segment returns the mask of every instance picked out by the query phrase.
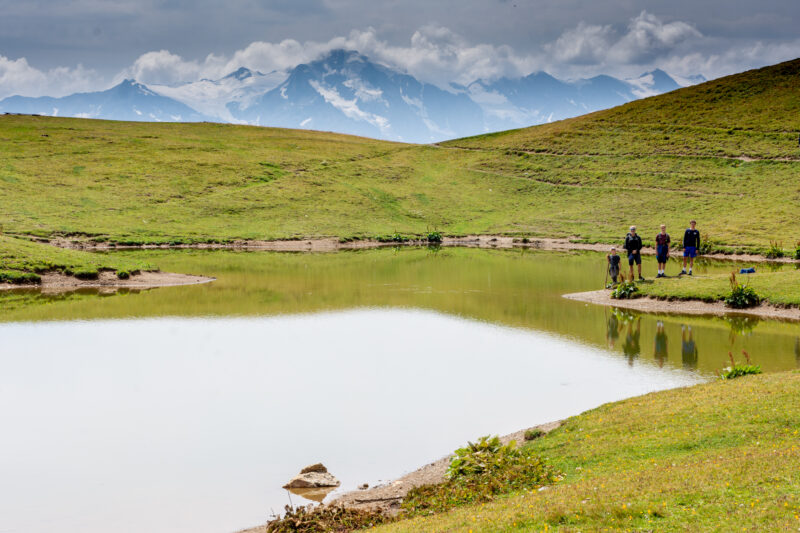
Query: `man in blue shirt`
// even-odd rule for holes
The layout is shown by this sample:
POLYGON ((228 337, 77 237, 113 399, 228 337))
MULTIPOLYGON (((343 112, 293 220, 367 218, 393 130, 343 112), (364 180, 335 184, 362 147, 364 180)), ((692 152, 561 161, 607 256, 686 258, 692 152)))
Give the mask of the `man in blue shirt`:
POLYGON ((683 241, 684 251, 683 268, 680 274, 686 274, 687 259, 689 262, 689 267, 688 274, 692 275, 694 260, 697 256, 700 245, 700 233, 696 228, 696 220, 690 220, 690 228, 685 230, 683 241))

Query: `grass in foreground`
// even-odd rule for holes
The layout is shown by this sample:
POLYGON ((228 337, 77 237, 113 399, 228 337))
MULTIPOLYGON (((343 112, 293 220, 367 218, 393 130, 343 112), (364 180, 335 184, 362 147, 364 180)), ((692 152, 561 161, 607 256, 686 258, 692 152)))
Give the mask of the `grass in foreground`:
POLYGON ((39 281, 38 273, 56 271, 82 278, 96 278, 100 270, 114 270, 120 278, 140 270, 155 270, 155 267, 147 263, 113 255, 95 254, 59 248, 26 240, 0 235, 0 282, 23 283, 35 283, 39 281))
MULTIPOLYGON (((667 278, 656 280, 652 283, 641 283, 637 285, 640 294, 660 299, 677 300, 700 300, 709 302, 722 301, 731 292, 730 275, 722 274, 715 275, 667 278)), ((800 306, 800 273, 796 270, 784 270, 776 272, 759 272, 747 275, 738 275, 738 279, 741 283, 753 288, 759 296, 768 303, 778 306, 800 306)))
POLYGON ((753 376, 656 393, 606 405, 570 419, 561 428, 526 445, 567 474, 565 480, 545 490, 518 493, 491 503, 463 507, 442 515, 406 520, 376 529, 383 532, 433 531, 796 531, 800 526, 800 378, 800 371, 753 376))

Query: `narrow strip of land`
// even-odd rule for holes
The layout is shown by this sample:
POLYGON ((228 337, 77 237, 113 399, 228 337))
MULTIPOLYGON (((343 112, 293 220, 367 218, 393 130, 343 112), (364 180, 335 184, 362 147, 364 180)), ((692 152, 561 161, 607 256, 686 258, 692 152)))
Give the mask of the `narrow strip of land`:
POLYGON ((0 283, 0 290, 25 289, 39 289, 43 292, 61 292, 82 289, 124 288, 133 289, 146 289, 164 287, 201 284, 211 282, 216 278, 175 273, 159 272, 142 272, 131 276, 127 279, 120 279, 114 272, 99 272, 97 279, 81 279, 61 273, 45 273, 41 275, 41 282, 36 284, 20 284, 0 283))
POLYGON ((564 295, 565 298, 594 304, 603 305, 652 313, 695 315, 746 315, 772 319, 800 321, 800 308, 794 308, 780 307, 764 304, 749 309, 734 309, 727 306, 722 302, 715 302, 711 303, 698 300, 662 300, 646 297, 631 299, 611 299, 611 290, 602 289, 600 290, 568 294, 564 295))

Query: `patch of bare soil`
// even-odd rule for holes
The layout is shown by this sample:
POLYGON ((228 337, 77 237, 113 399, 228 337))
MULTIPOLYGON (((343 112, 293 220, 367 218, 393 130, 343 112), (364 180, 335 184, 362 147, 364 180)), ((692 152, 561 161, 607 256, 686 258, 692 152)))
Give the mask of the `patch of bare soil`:
MULTIPOLYGON (((173 245, 165 244, 159 245, 121 246, 105 243, 64 239, 54 239, 47 242, 52 245, 64 248, 77 249, 90 251, 124 249, 223 249, 301 252, 332 252, 342 250, 365 249, 384 247, 427 245, 427 241, 419 240, 402 243, 371 240, 360 240, 341 242, 336 238, 316 238, 301 240, 277 240, 273 241, 243 240, 224 244, 208 243, 173 245)), ((472 235, 460 237, 447 237, 442 240, 441 246, 449 246, 504 249, 513 248, 528 248, 546 250, 575 251, 579 250, 605 252, 610 250, 611 244, 603 243, 576 243, 574 238, 530 238, 527 243, 518 238, 498 235, 472 235)), ((762 262, 791 263, 796 261, 790 258, 768 259, 760 254, 716 254, 703 254, 704 258, 745 262, 762 262)), ((642 248, 642 255, 655 255, 655 248, 642 248)))
POLYGON ((61 292, 87 288, 106 289, 117 289, 121 288, 138 289, 146 289, 162 287, 199 284, 214 281, 215 278, 182 274, 162 272, 143 272, 132 276, 128 279, 119 279, 114 272, 105 271, 100 273, 98 279, 90 280, 80 279, 60 273, 46 273, 41 275, 41 284, 0 284, 0 290, 40 288, 42 292, 61 292))
POLYGON ((567 294, 563 297, 570 299, 594 304, 603 305, 652 313, 725 316, 726 315, 745 315, 784 320, 800 320, 800 308, 784 308, 764 304, 748 309, 733 309, 720 302, 709 303, 698 300, 661 300, 647 297, 620 300, 611 298, 611 291, 606 289, 593 291, 567 294))

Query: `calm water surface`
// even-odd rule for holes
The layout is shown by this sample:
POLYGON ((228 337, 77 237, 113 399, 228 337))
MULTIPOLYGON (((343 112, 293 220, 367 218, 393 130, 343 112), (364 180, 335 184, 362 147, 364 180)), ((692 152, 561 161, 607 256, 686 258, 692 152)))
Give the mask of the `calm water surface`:
MULTIPOLYGON (((600 254, 457 249, 384 249, 349 253, 315 255, 231 252, 135 252, 167 270, 218 276, 214 284, 102 295, 89 291, 55 296, 23 291, 0 295, 0 428, 0 532, 227 532, 262 523, 289 500, 279 487, 304 465, 322 460, 347 488, 396 477, 482 434, 501 433, 572 415, 600 404, 649 391, 695 383, 707 379, 727 361, 727 353, 745 350, 768 371, 800 367, 800 325, 750 319, 639 315, 565 300, 560 295, 602 285, 603 258, 600 254)), ((731 264, 707 264, 698 273, 731 270, 731 264)))

